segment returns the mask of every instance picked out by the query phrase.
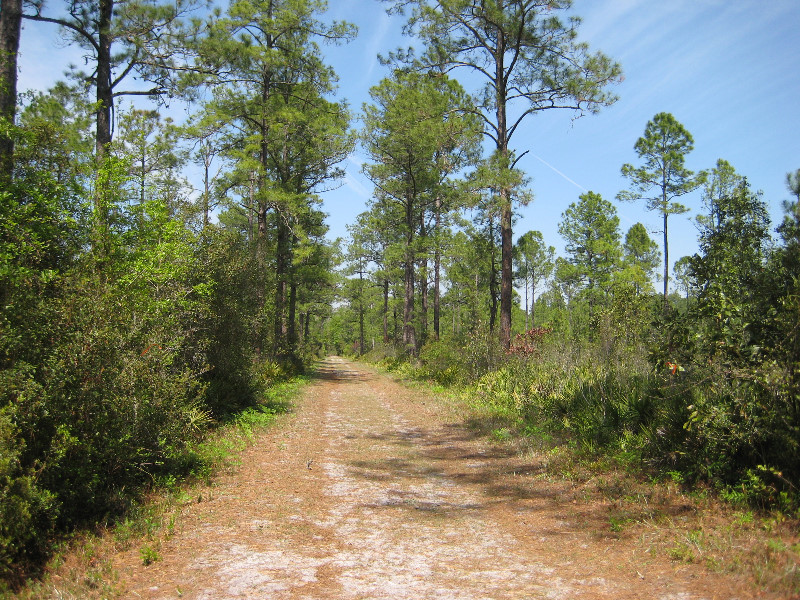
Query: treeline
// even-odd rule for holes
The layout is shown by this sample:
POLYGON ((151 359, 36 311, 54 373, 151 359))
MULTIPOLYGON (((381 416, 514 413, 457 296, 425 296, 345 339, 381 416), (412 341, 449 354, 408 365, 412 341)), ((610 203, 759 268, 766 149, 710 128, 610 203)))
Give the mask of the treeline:
POLYGON ((211 425, 246 407, 258 405, 263 388, 279 377, 299 371, 320 346, 320 332, 333 303, 335 248, 324 239, 327 230, 316 192, 341 175, 337 166, 354 145, 346 104, 331 100, 336 76, 323 61, 317 41, 345 41, 355 34, 350 25, 321 22, 322 2, 236 2, 201 19, 190 19, 187 3, 101 2, 2 4, 3 89, 0 171, 0 578, 16 582, 48 556, 61 533, 98 522, 113 522, 147 488, 205 468, 195 446, 211 425), (54 29, 86 52, 87 66, 46 92, 16 93, 16 46, 22 17, 33 27, 54 29), (176 124, 158 110, 124 104, 125 96, 178 97, 195 111, 186 123, 176 124), (201 172, 199 190, 185 178, 189 167, 201 172))
POLYGON ((694 144, 691 134, 668 112, 655 115, 633 147, 637 162, 620 166, 631 187, 616 196, 620 202, 641 202, 661 220, 662 244, 655 243, 641 223, 622 233, 614 204, 591 191, 565 208, 559 228, 566 254, 558 257, 538 230, 511 238, 512 212, 529 201, 525 178, 508 143, 521 120, 538 110, 555 107, 593 111, 615 100, 604 88, 619 75, 618 65, 578 44, 558 18, 543 22, 517 2, 502 10, 475 4, 410 2, 408 28, 424 44, 422 53, 394 55, 396 70, 371 91, 371 102, 365 106, 362 145, 371 160, 363 170, 376 186, 372 201, 350 230, 343 305, 337 307, 326 335, 329 348, 385 359, 389 365, 416 376, 469 385, 474 402, 523 431, 570 442, 587 449, 616 451, 685 482, 710 481, 726 498, 792 511, 799 507, 800 419, 798 412, 798 363, 800 172, 787 176, 793 201, 786 203, 786 220, 773 231, 764 200, 726 160, 696 173, 685 165, 694 144), (697 217, 700 252, 672 263, 669 252, 669 217, 689 212, 680 197, 694 192, 702 195, 704 209, 697 217), (488 137, 497 147, 482 159, 478 147, 488 137), (518 120, 509 124, 506 107, 514 101, 518 120), (546 30, 552 45, 531 47, 546 30), (462 85, 486 82, 470 95, 462 85), (462 68, 470 74, 460 80, 450 77, 462 68), (500 45, 517 58, 506 63, 500 45), (653 289, 659 271, 663 290, 653 289), (584 70, 570 70, 584 60, 584 70))
MULTIPOLYGON (((638 172, 669 173, 672 180, 646 176, 655 189, 648 203, 666 221, 669 215, 688 212, 674 198, 697 189, 705 207, 696 217, 700 252, 680 258, 669 270, 661 250, 640 222, 622 233, 615 204, 590 191, 565 208, 558 230, 565 242, 565 256, 558 256, 539 231, 526 232, 514 244, 515 335, 505 347, 497 335, 499 300, 500 228, 494 216, 491 196, 474 192, 482 166, 464 181, 450 181, 444 191, 435 176, 414 209, 387 194, 388 184, 380 182, 378 195, 353 229, 347 252, 351 275, 343 289, 348 302, 334 314, 340 338, 332 341, 341 349, 370 356, 413 376, 468 386, 480 406, 528 433, 637 457, 652 468, 686 482, 711 481, 727 499, 791 511, 799 506, 797 466, 800 462, 800 417, 798 399, 800 287, 800 171, 788 174, 787 184, 794 201, 785 202, 785 220, 773 231, 765 201, 727 161, 721 159, 709 171, 689 172, 683 162, 692 147, 691 136, 671 115, 661 113, 649 123, 636 149, 658 138, 664 145, 649 152, 638 172), (675 285, 657 294, 653 282, 661 264, 675 285)), ((617 197, 621 200, 640 199, 643 191, 638 181, 617 197)), ((375 171, 392 167, 376 155, 375 171)), ((625 164, 623 174, 635 168, 625 164)))

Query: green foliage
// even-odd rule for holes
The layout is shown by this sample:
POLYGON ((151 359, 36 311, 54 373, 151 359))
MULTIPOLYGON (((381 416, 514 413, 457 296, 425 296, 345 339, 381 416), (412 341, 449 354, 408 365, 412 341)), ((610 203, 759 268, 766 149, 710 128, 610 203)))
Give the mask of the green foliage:
POLYGON ((54 495, 37 484, 36 474, 32 469, 24 467, 20 461, 24 443, 19 439, 18 430, 14 423, 14 406, 7 405, 0 408, 0 580, 9 578, 16 573, 19 565, 27 561, 41 559, 47 552, 57 513, 54 504, 54 495))
POLYGON ((624 258, 624 269, 618 278, 633 285, 638 293, 653 291, 652 280, 656 269, 660 261, 660 253, 657 245, 649 236, 645 227, 640 223, 636 223, 627 232, 623 246, 624 258))
POLYGON ((103 190, 99 207, 112 218, 100 227, 90 225, 84 206, 71 195, 72 186, 59 184, 45 176, 28 176, 0 193, 0 456, 0 512, 0 577, 7 578, 47 555, 54 532, 120 514, 141 491, 163 476, 191 469, 196 459, 193 446, 210 425, 212 413, 223 414, 254 400, 257 387, 250 372, 252 360, 247 327, 252 313, 240 286, 239 251, 222 236, 198 236, 172 218, 164 202, 149 201, 124 211, 125 164, 109 159, 102 172, 103 190))
POLYGON ((698 294, 685 313, 667 315, 653 350, 654 364, 671 372, 661 392, 673 402, 675 416, 664 428, 664 436, 672 450, 673 460, 693 479, 705 479, 713 482, 732 498, 730 490, 740 490, 742 500, 764 506, 786 508, 797 504, 798 481, 794 467, 800 459, 799 424, 792 382, 798 368, 789 341, 796 326, 796 277, 782 260, 791 254, 791 241, 787 239, 785 247, 770 253, 769 225, 765 203, 751 191, 745 179, 739 177, 733 185, 723 186, 727 193, 714 195, 709 214, 701 221, 701 253, 689 259, 689 274, 698 294), (790 326, 783 308, 790 306, 795 310, 790 326))
POLYGON ((577 34, 580 18, 569 14, 570 2, 555 2, 539 5, 517 0, 500 3, 477 3, 458 0, 414 1, 397 0, 393 3, 397 12, 409 11, 407 31, 421 39, 424 50, 418 60, 412 53, 398 53, 393 57, 414 64, 417 70, 435 73, 463 70, 468 74, 463 81, 475 85, 475 107, 469 111, 479 113, 483 123, 483 133, 493 142, 494 148, 482 171, 478 174, 479 188, 491 189, 500 231, 501 260, 499 267, 499 332, 505 347, 510 343, 512 322, 513 254, 512 213, 515 200, 525 204, 530 197, 519 188, 525 176, 515 169, 511 138, 526 117, 551 108, 571 109, 578 113, 595 112, 617 100, 607 87, 621 79, 621 66, 600 52, 590 53, 587 44, 577 41, 577 34))
POLYGON ((572 355, 563 353, 563 346, 559 344, 561 352, 555 352, 556 344, 543 343, 542 351, 534 358, 518 355, 506 361, 503 366, 480 377, 467 392, 477 407, 490 419, 504 423, 517 430, 534 432, 538 436, 547 431, 546 438, 556 434, 558 439, 571 441, 585 448, 597 451, 605 449, 642 454, 646 449, 649 434, 656 424, 658 406, 652 397, 654 380, 649 374, 646 365, 631 369, 630 363, 625 369, 612 362, 598 361, 595 352, 578 352, 572 355))
POLYGON ((418 281, 428 277, 427 264, 417 273, 416 263, 431 247, 438 248, 436 236, 440 233, 442 217, 452 210, 452 194, 449 203, 444 202, 449 186, 446 178, 474 161, 479 137, 479 126, 475 116, 468 111, 472 103, 459 84, 445 75, 428 75, 398 70, 369 91, 373 104, 364 107, 365 128, 362 137, 365 148, 375 163, 365 165, 364 171, 376 185, 376 197, 372 208, 373 222, 379 228, 375 235, 383 246, 395 245, 395 253, 402 256, 404 296, 403 311, 403 344, 406 352, 416 354, 425 338, 427 323, 423 322, 421 328, 415 321, 415 289, 427 285, 418 281), (434 226, 428 231, 428 215, 433 215, 434 226))
POLYGON ((131 108, 119 116, 120 130, 113 148, 114 152, 125 159, 130 168, 129 185, 132 197, 143 203, 148 199, 158 199, 168 207, 170 215, 175 216, 182 213, 187 217, 187 203, 188 183, 183 180, 180 171, 187 159, 186 154, 179 146, 179 130, 168 117, 163 123, 157 111, 131 108))
POLYGON ((529 231, 519 238, 515 247, 515 260, 517 264, 516 277, 522 280, 524 284, 525 305, 526 317, 525 329, 528 330, 528 309, 530 305, 530 327, 534 326, 536 322, 535 317, 535 301, 538 290, 541 294, 541 285, 547 282, 554 270, 555 250, 554 246, 546 246, 541 231, 529 231), (528 294, 530 288, 530 304, 528 294))
POLYGON ((420 352, 419 360, 423 367, 424 377, 431 379, 443 385, 453 385, 461 380, 463 371, 459 370, 460 364, 460 351, 451 344, 440 341, 434 341, 424 345, 420 352))
MULTIPOLYGON (((424 65, 435 68, 446 68, 454 66, 473 67, 486 77, 485 86, 477 96, 481 99, 480 108, 493 118, 496 106, 504 106, 514 98, 520 103, 519 110, 530 113, 556 106, 591 112, 613 103, 617 98, 605 87, 621 78, 621 67, 602 53, 590 53, 586 45, 577 41, 578 17, 559 15, 558 11, 567 11, 569 2, 556 2, 540 8, 518 0, 501 4, 474 4, 453 0, 443 0, 433 3, 422 0, 411 2, 396 2, 397 7, 407 6, 410 14, 409 30, 420 37, 426 50, 421 60, 424 65), (515 60, 500 63, 504 68, 496 74, 493 61, 499 54, 497 47, 501 42, 508 45, 504 48, 515 56, 515 60), (496 75, 508 84, 507 97, 498 97, 499 92, 507 89, 491 78, 496 75), (511 92, 510 81, 515 88, 511 92)), ((489 118, 486 125, 487 130, 497 134, 489 118)), ((502 135, 509 137, 513 131, 503 131, 502 135)), ((507 147, 507 139, 502 139, 502 147, 507 147)))
POLYGON ((94 143, 90 126, 92 118, 90 106, 80 94, 80 90, 59 82, 46 93, 29 93, 22 97, 23 105, 19 119, 20 137, 15 148, 17 171, 47 173, 59 184, 79 188, 85 178, 90 176, 94 143))
POLYGON ((140 548, 140 555, 144 566, 148 566, 157 561, 161 558, 160 554, 157 549, 150 545, 146 544, 140 548))
POLYGON ((581 298, 585 298, 588 303, 591 315, 597 306, 602 306, 610 295, 614 272, 618 269, 622 254, 620 242, 619 221, 615 207, 596 193, 588 192, 581 195, 577 203, 572 203, 562 216, 559 231, 566 241, 567 262, 561 263, 558 277, 572 283, 577 289, 571 292, 581 298))

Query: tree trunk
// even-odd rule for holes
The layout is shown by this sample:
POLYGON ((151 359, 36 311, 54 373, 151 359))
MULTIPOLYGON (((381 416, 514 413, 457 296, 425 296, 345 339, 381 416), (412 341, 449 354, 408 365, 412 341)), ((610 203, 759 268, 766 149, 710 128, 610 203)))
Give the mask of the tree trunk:
POLYGON ((435 227, 434 260, 434 282, 433 319, 434 337, 437 342, 440 338, 440 304, 441 252, 440 248, 441 230, 441 198, 437 196, 436 201, 435 227))
POLYGON ((360 287, 359 298, 359 355, 364 355, 364 318, 363 289, 363 271, 359 271, 359 283, 360 287))
POLYGON ((267 206, 263 203, 259 202, 256 207, 256 217, 257 237, 256 241, 257 263, 262 272, 266 268, 267 224, 267 206))
POLYGON ((100 0, 99 7, 96 96, 97 105, 96 114, 96 154, 99 165, 106 158, 112 138, 113 124, 112 125, 113 95, 111 65, 111 51, 112 39, 111 32, 114 4, 114 0, 100 0))
MULTIPOLYGON (((0 117, 4 117, 9 125, 13 125, 16 117, 17 89, 17 65, 22 15, 22 0, 1 0, 0 5, 0 117)), ((11 182, 14 166, 14 142, 11 136, 0 135, 0 181, 11 182)))
POLYGON ((429 292, 428 288, 427 259, 423 259, 421 262, 419 282, 421 304, 420 309, 420 337, 419 341, 420 347, 426 343, 428 334, 428 324, 429 292))
POLYGON ((506 349, 510 347, 511 331, 512 289, 512 251, 513 247, 512 232, 512 215, 510 191, 502 188, 501 193, 502 210, 501 215, 501 274, 500 297, 500 335, 501 347, 506 349))
POLYGON ((406 198, 406 213, 405 217, 407 229, 404 263, 404 293, 403 338, 404 351, 413 355, 416 351, 416 335, 413 318, 415 298, 414 289, 415 267, 415 255, 413 245, 414 237, 413 198, 406 198))
MULTIPOLYGON (((495 260, 494 231, 494 220, 490 216, 489 223, 489 229, 490 251, 491 263, 489 287, 490 297, 490 319, 489 324, 490 332, 494 332, 497 319, 498 300, 497 279, 497 266, 495 260)), ((501 299, 501 312, 502 310, 502 297, 501 299)), ((502 325, 502 315, 501 317, 501 327, 502 325)))
POLYGON ((142 147, 142 152, 140 164, 141 169, 140 192, 140 204, 144 204, 145 200, 146 190, 146 178, 147 162, 146 149, 142 147))
MULTIPOLYGON (((398 318, 396 302, 393 302, 393 338, 395 345, 399 339, 398 328, 398 318)), ((394 294, 393 297, 394 300, 394 294)))
POLYGON ((288 324, 287 337, 289 345, 293 352, 296 347, 297 349, 298 340, 296 322, 297 292, 297 285, 293 280, 289 287, 289 301, 287 322, 288 324))
POLYGON ((209 223, 210 197, 210 170, 212 157, 212 153, 209 145, 204 144, 201 148, 203 153, 204 179, 203 210, 203 226, 207 227, 209 223))
POLYGON ((668 217, 665 209, 663 219, 663 225, 664 235, 663 239, 664 251, 664 281, 663 294, 664 310, 666 311, 668 304, 668 292, 669 270, 668 232, 667 223, 668 217))
MULTIPOLYGON (((420 287, 420 333, 419 340, 420 348, 427 340, 427 325, 428 303, 428 272, 427 274, 428 265, 427 254, 425 254, 420 262, 419 289, 420 287)), ((426 232, 424 220, 424 211, 421 211, 420 224, 420 233, 421 239, 425 239, 426 232)))
POLYGON ((389 280, 387 277, 384 281, 383 290, 383 338, 384 344, 388 344, 390 340, 389 339, 388 327, 389 301, 389 280))
MULTIPOLYGON (((500 298, 500 337, 501 347, 505 349, 510 348, 513 275, 512 266, 513 235, 512 228, 512 192, 505 184, 500 187, 501 223, 501 275, 500 298)), ((497 134, 497 150, 502 168, 509 168, 508 134, 506 109, 507 91, 504 64, 506 45, 504 31, 498 26, 497 31, 497 44, 495 56, 495 78, 497 134)), ((503 6, 498 2, 499 8, 503 6)))
MULTIPOLYGON (((256 224, 258 227, 258 231, 261 232, 261 213, 259 209, 258 213, 258 217, 256 217, 255 187, 256 179, 256 174, 251 172, 249 180, 249 194, 247 210, 248 222, 248 242, 253 243, 256 238, 256 224)), ((264 231, 267 225, 264 222, 264 231)))
POLYGON ((288 332, 286 309, 289 271, 290 265, 290 237, 288 228, 279 214, 277 220, 276 251, 276 281, 274 301, 274 335, 273 346, 276 357, 285 355, 290 348, 286 345, 288 332))
POLYGON ((529 329, 529 299, 528 292, 529 288, 528 281, 529 267, 526 266, 526 272, 524 285, 525 289, 525 313, 526 317, 525 324, 525 330, 528 331, 529 329))
POLYGON ((475 331, 480 319, 480 312, 479 308, 480 304, 480 286, 479 273, 476 268, 474 279, 474 296, 471 311, 471 331, 475 331))
POLYGON ((98 255, 104 256, 108 253, 109 233, 108 229, 110 209, 108 191, 101 180, 101 171, 109 152, 112 139, 112 127, 113 95, 111 65, 111 47, 112 41, 111 32, 114 4, 113 0, 100 0, 98 8, 98 33, 96 79, 96 145, 95 158, 97 171, 94 195, 94 248, 98 255))
POLYGON ((416 350, 416 333, 413 318, 415 298, 414 289, 414 275, 415 267, 411 248, 409 246, 406 251, 406 258, 404 268, 404 302, 403 325, 403 342, 405 353, 414 354, 416 350))

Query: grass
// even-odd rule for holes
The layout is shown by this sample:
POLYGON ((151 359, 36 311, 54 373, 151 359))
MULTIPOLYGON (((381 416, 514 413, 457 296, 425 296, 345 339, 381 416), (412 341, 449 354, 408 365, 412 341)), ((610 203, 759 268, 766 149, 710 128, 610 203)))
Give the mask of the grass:
MULTIPOLYGON (((430 393, 460 405, 460 413, 470 426, 497 444, 508 444, 538 457, 545 470, 536 477, 571 482, 573 486, 572 499, 585 505, 606 506, 607 515, 590 526, 598 528, 593 534, 628 538, 647 554, 664 557, 676 562, 699 565, 713 572, 727 573, 742 580, 742 585, 791 597, 800 595, 800 516, 774 512, 758 512, 744 502, 732 502, 733 497, 704 486, 691 486, 683 472, 668 469, 661 474, 651 471, 639 452, 637 436, 629 431, 610 443, 592 440, 598 425, 584 418, 592 407, 569 403, 554 394, 559 384, 533 381, 523 384, 532 389, 546 389, 554 403, 542 405, 546 412, 533 413, 519 398, 520 379, 506 369, 484 377, 474 386, 447 386, 438 381, 427 382, 430 393)), ((601 378, 594 388, 581 389, 574 397, 601 408, 606 406, 591 395, 596 393, 600 399, 613 387, 601 378)), ((419 369, 392 364, 392 375, 403 382, 403 376, 412 378, 411 386, 418 390, 422 384, 419 369)), ((626 398, 629 419, 637 416, 636 410, 645 410, 626 398)))
POLYGON ((292 400, 307 381, 304 377, 273 383, 264 396, 261 403, 238 413, 212 431, 195 447, 190 449, 192 469, 184 480, 171 474, 156 481, 152 492, 113 525, 99 527, 94 531, 82 531, 63 541, 39 578, 30 580, 24 588, 15 592, 0 588, 0 598, 19 600, 106 598, 119 596, 122 592, 111 560, 115 553, 136 548, 143 564, 148 565, 161 560, 160 550, 163 542, 173 536, 179 523, 181 508, 191 503, 204 501, 213 495, 211 480, 214 474, 234 467, 238 462, 237 455, 255 441, 258 433, 273 425, 279 416, 290 411, 292 400))

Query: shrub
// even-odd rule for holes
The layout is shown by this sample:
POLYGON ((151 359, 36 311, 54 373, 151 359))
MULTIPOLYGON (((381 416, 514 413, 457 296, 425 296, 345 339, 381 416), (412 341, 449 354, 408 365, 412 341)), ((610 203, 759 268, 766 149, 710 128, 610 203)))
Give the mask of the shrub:
POLYGON ((443 385, 451 385, 463 379, 463 363, 461 359, 461 353, 449 343, 441 341, 433 341, 428 343, 421 349, 419 359, 422 366, 421 373, 423 377, 431 379, 443 385))
POLYGON ((22 446, 13 417, 13 408, 7 405, 0 410, 0 580, 13 579, 23 565, 39 560, 46 554, 57 513, 57 505, 53 494, 38 487, 33 469, 24 467, 20 461, 22 446))

